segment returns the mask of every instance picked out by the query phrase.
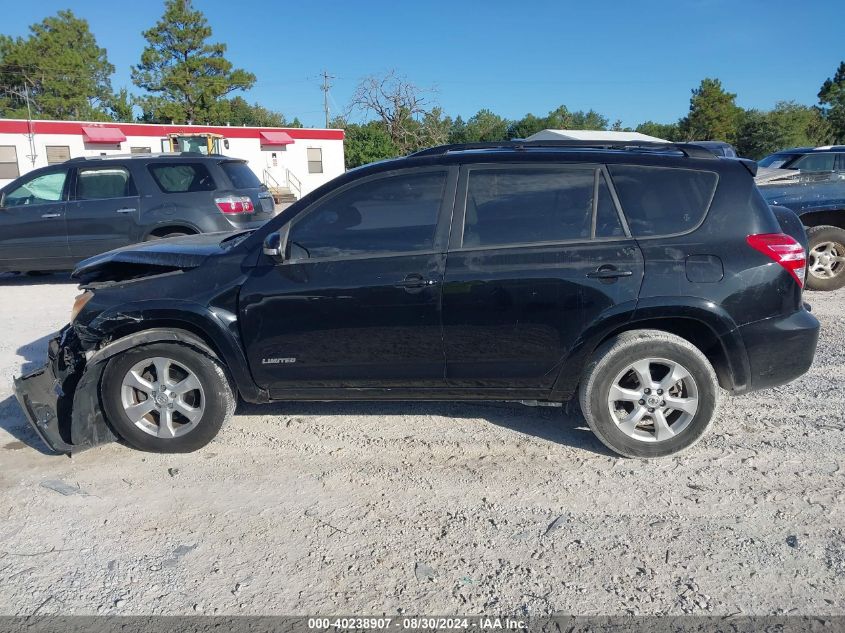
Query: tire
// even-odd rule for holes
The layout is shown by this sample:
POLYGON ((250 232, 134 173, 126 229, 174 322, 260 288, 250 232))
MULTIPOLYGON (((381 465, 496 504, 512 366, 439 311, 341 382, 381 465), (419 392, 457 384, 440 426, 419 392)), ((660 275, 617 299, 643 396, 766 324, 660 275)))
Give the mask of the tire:
POLYGON ((588 425, 602 443, 613 451, 625 457, 648 458, 672 455, 689 448, 701 438, 709 427, 716 411, 719 392, 717 377, 709 361, 700 350, 686 340, 663 331, 642 329, 625 332, 603 343, 596 351, 585 369, 579 392, 580 406, 588 425), (644 377, 643 368, 648 367, 652 385, 644 388, 636 370, 630 369, 635 363, 644 377), (623 389, 613 392, 621 398, 610 403, 611 389, 614 385, 623 389), (674 399, 687 410, 671 409, 669 397, 674 399), (677 383, 668 379, 670 368, 676 372, 677 383), (660 418, 667 423, 665 427, 657 422, 660 418), (647 358, 652 360, 648 365, 644 364, 647 358))
POLYGON ((832 226, 817 226, 807 229, 809 248, 806 285, 811 290, 827 291, 839 289, 845 286, 845 259, 837 261, 828 259, 832 257, 845 258, 845 229, 832 226))
POLYGON ((181 453, 194 451, 208 444, 234 412, 235 398, 223 367, 217 360, 190 347, 171 343, 158 343, 132 348, 112 358, 105 368, 101 388, 103 409, 116 434, 132 447, 145 451, 164 453, 181 453), (158 371, 166 372, 169 386, 163 394, 159 384, 158 371), (186 390, 178 396, 180 384, 186 390))
POLYGON ((179 231, 175 230, 159 235, 151 234, 146 237, 144 241, 152 241, 174 237, 179 237, 193 234, 183 231, 179 231))

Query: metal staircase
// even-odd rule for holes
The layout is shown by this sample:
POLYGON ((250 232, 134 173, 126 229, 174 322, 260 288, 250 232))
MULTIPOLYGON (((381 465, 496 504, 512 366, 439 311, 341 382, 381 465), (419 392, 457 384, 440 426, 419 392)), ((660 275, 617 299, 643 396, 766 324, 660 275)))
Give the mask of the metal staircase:
POLYGON ((289 169, 285 169, 286 184, 282 184, 270 173, 268 169, 263 169, 263 182, 273 197, 275 204, 290 204, 298 200, 301 196, 301 182, 289 169))

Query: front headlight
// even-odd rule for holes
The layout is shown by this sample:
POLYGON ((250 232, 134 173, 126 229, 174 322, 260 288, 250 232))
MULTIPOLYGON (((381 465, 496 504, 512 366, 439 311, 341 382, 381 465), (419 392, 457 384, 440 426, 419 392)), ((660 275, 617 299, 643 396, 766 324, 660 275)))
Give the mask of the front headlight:
POLYGON ((88 290, 87 290, 75 297, 73 307, 71 312, 70 321, 72 323, 84 307, 93 297, 94 293, 88 290))

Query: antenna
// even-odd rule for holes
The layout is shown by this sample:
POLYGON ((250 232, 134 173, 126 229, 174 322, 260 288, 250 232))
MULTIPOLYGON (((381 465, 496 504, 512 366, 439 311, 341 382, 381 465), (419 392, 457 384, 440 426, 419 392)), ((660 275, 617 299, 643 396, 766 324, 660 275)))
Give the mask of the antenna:
POLYGON ((328 99, 329 91, 332 85, 328 83, 330 79, 334 79, 337 77, 329 75, 325 69, 321 75, 323 80, 321 88, 324 94, 324 99, 325 127, 329 129, 330 123, 330 112, 328 99))

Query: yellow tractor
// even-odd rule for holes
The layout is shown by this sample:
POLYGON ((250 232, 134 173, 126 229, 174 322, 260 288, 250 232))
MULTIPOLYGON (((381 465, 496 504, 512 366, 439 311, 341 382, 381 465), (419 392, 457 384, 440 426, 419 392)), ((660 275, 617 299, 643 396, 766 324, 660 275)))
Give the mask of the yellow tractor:
POLYGON ((221 142, 224 137, 222 135, 213 133, 170 133, 162 143, 164 151, 177 152, 196 152, 204 155, 221 153, 221 142))

